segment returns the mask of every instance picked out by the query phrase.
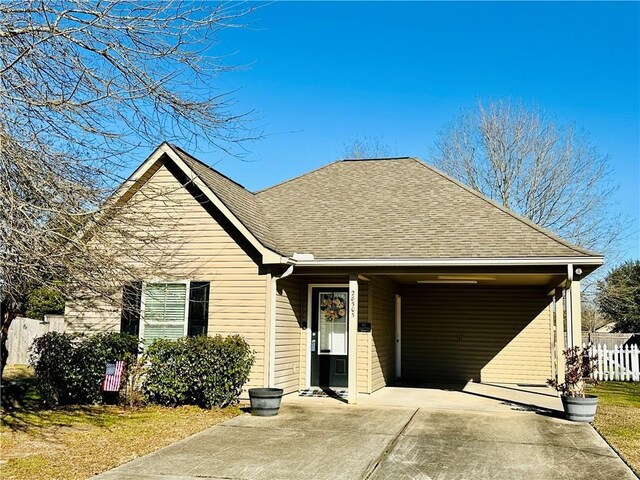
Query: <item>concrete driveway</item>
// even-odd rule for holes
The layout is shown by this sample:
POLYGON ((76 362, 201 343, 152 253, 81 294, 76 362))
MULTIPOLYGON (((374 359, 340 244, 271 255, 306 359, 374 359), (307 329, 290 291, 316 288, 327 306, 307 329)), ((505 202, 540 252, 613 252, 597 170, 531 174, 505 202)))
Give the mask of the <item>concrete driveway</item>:
POLYGON ((632 472, 589 425, 572 423, 544 414, 516 409, 493 411, 451 410, 405 407, 350 406, 331 401, 285 404, 278 417, 264 418, 243 415, 98 476, 102 480, 125 479, 159 480, 218 479, 435 479, 442 480, 465 479, 569 479, 582 478, 609 480, 636 479, 632 472))

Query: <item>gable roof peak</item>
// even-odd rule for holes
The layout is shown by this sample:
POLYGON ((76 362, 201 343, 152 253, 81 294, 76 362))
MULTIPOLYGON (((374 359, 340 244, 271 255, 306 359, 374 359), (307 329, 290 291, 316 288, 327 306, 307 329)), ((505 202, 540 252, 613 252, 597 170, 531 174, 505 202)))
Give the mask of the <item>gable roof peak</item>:
POLYGON ((199 180, 225 208, 231 216, 235 218, 256 240, 270 251, 280 253, 276 242, 274 239, 261 207, 257 202, 253 193, 240 184, 184 151, 180 148, 165 141, 160 148, 164 147, 164 152, 173 161, 183 162, 185 168, 190 171, 189 176, 196 176, 190 181, 199 180))
POLYGON ((182 155, 187 157, 191 160, 211 170, 222 177, 247 191, 248 192, 254 194, 249 190, 245 186, 214 168, 208 164, 197 158, 180 147, 174 144, 167 142, 162 142, 170 148, 182 155))

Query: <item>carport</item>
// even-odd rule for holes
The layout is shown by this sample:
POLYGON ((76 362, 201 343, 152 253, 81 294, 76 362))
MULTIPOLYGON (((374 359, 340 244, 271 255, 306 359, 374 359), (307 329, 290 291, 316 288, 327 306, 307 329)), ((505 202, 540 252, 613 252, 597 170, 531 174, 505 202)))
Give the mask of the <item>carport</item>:
POLYGON ((276 351, 274 385, 283 387, 287 393, 318 388, 346 389, 350 403, 357 402, 387 386, 417 386, 436 383, 510 384, 519 387, 544 387, 547 380, 563 372, 562 351, 567 345, 581 344, 580 279, 594 267, 585 262, 579 266, 550 258, 513 261, 497 265, 495 260, 466 261, 466 266, 452 266, 450 262, 425 265, 397 265, 359 266, 357 273, 348 273, 352 268, 330 266, 309 268, 302 260, 292 274, 278 281, 278 289, 275 339, 276 351), (344 331, 333 327, 334 342, 324 347, 322 302, 328 299, 344 306, 344 331), (326 360, 325 375, 313 370, 326 360), (331 345, 340 349, 331 361, 331 345), (292 340, 296 332, 301 332, 299 341, 292 340))

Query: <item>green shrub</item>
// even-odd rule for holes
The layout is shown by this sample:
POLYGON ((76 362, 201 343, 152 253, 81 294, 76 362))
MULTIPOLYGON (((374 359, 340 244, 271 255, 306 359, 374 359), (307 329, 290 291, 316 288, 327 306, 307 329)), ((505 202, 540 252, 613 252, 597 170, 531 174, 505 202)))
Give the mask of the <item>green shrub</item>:
POLYGON ((104 377, 106 362, 120 360, 129 355, 138 354, 138 338, 132 335, 117 333, 102 333, 90 336, 50 332, 35 339, 32 348, 31 361, 36 373, 38 390, 44 403, 48 405, 83 404, 97 403, 102 399, 101 384, 104 377))
POLYGON ((150 401, 163 405, 173 406, 184 405, 197 405, 204 408, 219 407, 236 404, 244 384, 248 381, 251 368, 254 361, 254 355, 248 343, 238 334, 224 338, 218 335, 214 337, 202 336, 187 337, 176 340, 158 339, 149 346, 145 354, 147 364, 143 388, 150 401))

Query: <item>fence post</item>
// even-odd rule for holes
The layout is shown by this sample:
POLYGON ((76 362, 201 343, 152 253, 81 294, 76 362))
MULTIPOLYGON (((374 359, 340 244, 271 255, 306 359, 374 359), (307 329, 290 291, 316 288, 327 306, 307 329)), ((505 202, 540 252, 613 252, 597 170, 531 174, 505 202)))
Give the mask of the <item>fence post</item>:
POLYGON ((630 360, 630 353, 629 346, 625 344, 623 352, 624 373, 624 380, 627 381, 631 380, 629 377, 630 369, 631 365, 630 360))
POLYGON ((615 356, 615 348, 617 348, 617 345, 614 345, 614 349, 613 347, 609 352, 608 358, 609 372, 609 380, 614 382, 615 378, 615 362, 614 364, 615 356))
POLYGON ((617 358, 617 362, 618 380, 622 381, 623 379, 623 358, 622 351, 623 347, 621 344, 618 349, 617 358))
POLYGON ((597 370, 598 380, 601 381, 603 380, 603 356, 602 345, 599 344, 597 347, 597 357, 598 355, 597 362, 597 370))

